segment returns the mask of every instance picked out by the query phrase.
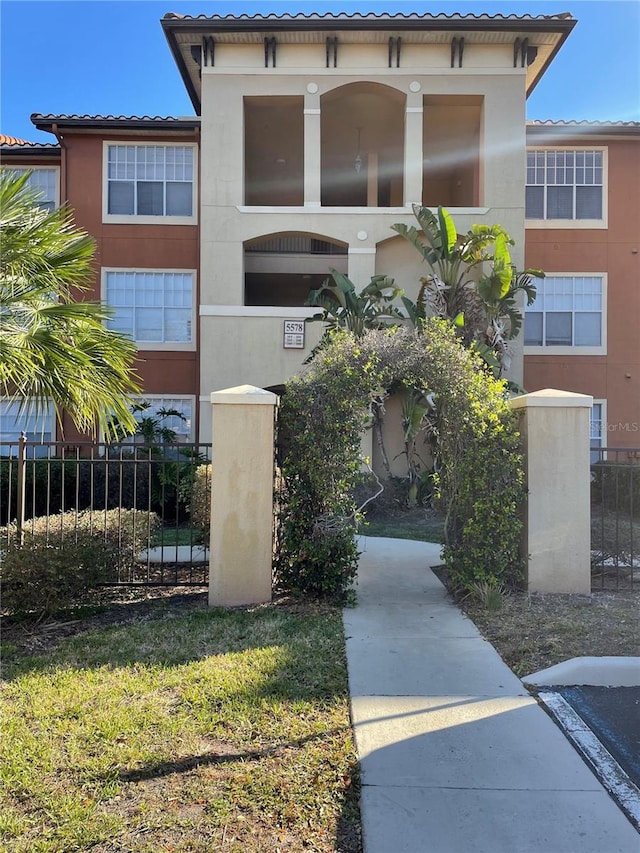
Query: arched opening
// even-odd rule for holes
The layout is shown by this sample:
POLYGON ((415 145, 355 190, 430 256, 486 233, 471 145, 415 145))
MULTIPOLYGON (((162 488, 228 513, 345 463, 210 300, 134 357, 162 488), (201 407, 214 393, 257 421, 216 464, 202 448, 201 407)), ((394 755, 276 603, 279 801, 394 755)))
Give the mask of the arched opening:
POLYGON ((394 207, 403 205, 404 132, 405 97, 403 93, 382 84, 363 82, 346 85, 325 94, 321 99, 321 204, 325 206, 346 207, 394 207))
POLYGON ((251 306, 301 307, 306 303, 310 290, 319 288, 329 274, 329 269, 333 267, 342 272, 347 273, 347 245, 321 236, 297 232, 285 232, 252 239, 244 243, 244 264, 245 276, 244 305, 251 306))

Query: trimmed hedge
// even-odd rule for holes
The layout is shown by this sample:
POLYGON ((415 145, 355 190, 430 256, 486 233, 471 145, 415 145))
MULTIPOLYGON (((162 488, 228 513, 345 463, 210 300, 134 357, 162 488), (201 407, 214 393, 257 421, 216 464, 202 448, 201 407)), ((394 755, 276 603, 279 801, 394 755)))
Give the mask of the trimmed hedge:
POLYGON ((136 566, 138 554, 148 546, 149 538, 160 530, 160 520, 156 515, 134 510, 67 512, 52 516, 31 519, 24 532, 24 544, 18 544, 17 529, 14 523, 0 530, 0 546, 3 552, 0 573, 3 610, 13 613, 33 612, 48 615, 79 601, 87 591, 101 583, 113 583, 136 566))
POLYGON ((604 461, 595 463, 592 467, 592 502, 599 504, 610 510, 640 517, 640 464, 629 462, 604 461))
POLYGON ((198 466, 195 471, 190 498, 190 511, 192 527, 199 529, 202 533, 205 543, 208 543, 210 534, 211 493, 212 475, 212 463, 198 466))

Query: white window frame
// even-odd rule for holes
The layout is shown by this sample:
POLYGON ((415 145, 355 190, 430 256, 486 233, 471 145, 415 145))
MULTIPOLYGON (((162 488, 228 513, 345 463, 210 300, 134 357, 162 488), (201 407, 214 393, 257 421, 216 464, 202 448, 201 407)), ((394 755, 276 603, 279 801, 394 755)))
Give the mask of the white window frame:
MULTIPOLYGON (((533 153, 555 151, 573 152, 584 151, 596 151, 602 153, 602 218, 598 219, 541 219, 525 218, 525 227, 532 229, 606 229, 608 225, 608 148, 600 146, 584 146, 578 145, 560 146, 548 145, 544 146, 527 146, 526 153, 533 153)), ((526 181, 526 160, 525 163, 525 189, 528 185, 526 181)), ((544 183, 540 185, 546 188, 548 184, 544 183)))
MULTIPOLYGON (((55 408, 52 401, 48 400, 45 405, 47 410, 36 422, 37 429, 27 431, 34 434, 35 438, 27 440, 46 446, 49 441, 53 442, 57 441, 57 421, 55 408), (48 434, 52 437, 43 443, 43 439, 36 437, 48 434)), ((0 457, 7 455, 9 449, 3 442, 13 442, 17 453, 17 443, 21 433, 24 429, 25 424, 21 421, 25 414, 23 414, 15 430, 10 432, 14 433, 16 438, 4 438, 10 433, 0 430, 0 457)), ((5 406, 10 405, 20 406, 20 400, 8 397, 0 397, 0 406, 2 417, 6 417, 4 410, 5 406)), ((26 406, 34 406, 35 402, 31 400, 26 406)), ((29 408, 27 408, 26 417, 31 417, 29 408)))
MULTIPOLYGON (((599 420, 600 424, 600 441, 599 448, 606 448, 607 446, 607 400, 603 399, 593 398, 593 407, 590 411, 589 427, 590 431, 590 454, 598 449, 591 447, 591 441, 598 437, 593 435, 593 427, 594 423, 593 416, 593 412, 596 405, 601 406, 601 416, 599 420)), ((607 453, 599 455, 599 461, 605 461, 607 453)))
POLYGON ((196 225, 198 221, 198 147, 196 143, 182 142, 134 142, 123 140, 104 140, 103 145, 103 180, 102 203, 102 221, 106 224, 174 225, 196 225), (117 146, 143 148, 155 147, 172 148, 191 148, 193 152, 192 207, 192 216, 182 216, 122 214, 110 214, 108 210, 109 188, 108 168, 109 148, 117 146))
MULTIPOLYGON (((60 167, 53 165, 36 165, 16 166, 4 164, 2 169, 21 175, 28 171, 34 173, 47 171, 54 172, 55 176, 54 199, 42 199, 46 202, 53 201, 54 210, 60 206, 60 167)), ((29 180, 27 186, 35 190, 40 189, 36 186, 33 186, 29 180)))
MULTIPOLYGON (((189 419, 189 433, 183 437, 178 435, 178 442, 183 441, 186 443, 194 442, 196 410, 196 396, 187 394, 173 394, 167 393, 163 394, 151 393, 144 393, 136 398, 140 403, 147 402, 162 401, 160 408, 172 408, 179 409, 179 405, 167 405, 167 403, 188 402, 191 408, 191 415, 189 419)), ((143 418, 145 413, 140 413, 143 418)), ((132 438, 126 440, 131 440, 132 438)))
MULTIPOLYGON (((196 315, 197 269, 138 268, 101 267, 101 300, 108 305, 107 275, 110 273, 151 274, 182 274, 191 275, 192 281, 191 304, 191 342, 160 342, 138 341, 132 337, 139 351, 196 351, 196 315)), ((115 311, 117 306, 111 306, 115 311)))
MULTIPOLYGON (((523 349, 524 355, 545 355, 550 356, 583 355, 607 355, 607 274, 603 272, 559 272, 546 270, 548 278, 576 277, 583 278, 599 278, 602 283, 601 306, 601 345, 585 346, 573 346, 525 345, 523 349)), ((530 310, 535 313, 536 309, 535 301, 530 310)), ((527 311, 525 307, 524 318, 525 328, 527 311)))

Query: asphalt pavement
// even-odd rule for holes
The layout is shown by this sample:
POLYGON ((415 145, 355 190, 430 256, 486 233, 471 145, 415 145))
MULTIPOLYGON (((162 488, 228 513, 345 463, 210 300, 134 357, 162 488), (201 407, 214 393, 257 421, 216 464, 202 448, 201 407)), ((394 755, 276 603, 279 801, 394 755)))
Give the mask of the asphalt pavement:
POLYGON ((555 688, 587 724, 623 769, 636 786, 640 789, 640 687, 616 687, 573 686, 555 688))

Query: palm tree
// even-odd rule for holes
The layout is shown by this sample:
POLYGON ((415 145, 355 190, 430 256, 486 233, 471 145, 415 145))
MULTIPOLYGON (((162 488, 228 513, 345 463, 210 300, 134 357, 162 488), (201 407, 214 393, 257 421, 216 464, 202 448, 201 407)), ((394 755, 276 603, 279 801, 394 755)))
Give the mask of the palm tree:
POLYGON ((100 303, 78 300, 91 279, 95 245, 94 240, 74 224, 71 210, 65 207, 49 212, 38 206, 38 194, 26 186, 30 174, 1 171, 0 181, 0 395, 21 400, 23 407, 34 406, 39 413, 50 399, 60 422, 65 411, 80 431, 94 435, 99 428, 107 439, 113 438, 113 420, 133 432, 137 424, 130 408, 139 389, 132 367, 137 348, 131 339, 106 328, 105 323, 112 312, 100 303))

